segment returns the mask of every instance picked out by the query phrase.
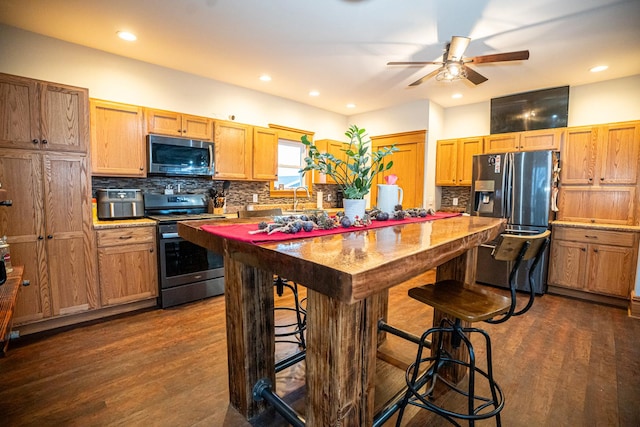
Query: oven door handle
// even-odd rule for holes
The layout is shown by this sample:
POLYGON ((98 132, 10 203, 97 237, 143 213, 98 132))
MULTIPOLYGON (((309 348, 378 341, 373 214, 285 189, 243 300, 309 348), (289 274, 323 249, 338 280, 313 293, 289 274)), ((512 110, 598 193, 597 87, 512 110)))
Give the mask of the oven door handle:
POLYGON ((178 233, 176 232, 172 232, 174 233, 161 233, 161 238, 166 239, 174 238, 178 238, 180 237, 178 233))

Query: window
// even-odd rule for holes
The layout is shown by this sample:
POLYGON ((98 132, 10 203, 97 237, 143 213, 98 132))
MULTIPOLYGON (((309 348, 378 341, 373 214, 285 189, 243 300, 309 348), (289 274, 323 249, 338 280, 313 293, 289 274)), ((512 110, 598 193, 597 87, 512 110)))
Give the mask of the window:
POLYGON ((302 136, 306 135, 312 140, 314 133, 302 130, 289 128, 271 124, 268 126, 278 131, 278 179, 272 183, 270 194, 271 197, 293 197, 293 190, 298 187, 303 186, 307 187, 310 193, 312 191, 313 173, 307 173, 304 177, 298 172, 304 165, 304 159, 306 156, 306 148, 301 141, 302 136))
POLYGON ((301 142, 279 139, 278 144, 278 179, 274 183, 275 189, 282 190, 292 190, 297 187, 305 185, 303 179, 302 174, 298 171, 304 166, 304 159, 306 152, 305 147, 301 142))

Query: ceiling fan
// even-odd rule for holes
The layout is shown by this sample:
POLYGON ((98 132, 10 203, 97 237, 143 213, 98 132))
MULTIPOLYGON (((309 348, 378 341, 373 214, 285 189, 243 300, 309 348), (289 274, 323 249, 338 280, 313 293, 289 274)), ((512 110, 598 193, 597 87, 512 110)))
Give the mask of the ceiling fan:
POLYGON ((527 60, 529 57, 529 51, 527 50, 485 55, 468 58, 465 58, 463 55, 471 40, 469 37, 453 36, 450 43, 447 43, 443 56, 443 61, 435 61, 388 62, 387 65, 427 65, 434 64, 441 65, 441 67, 424 76, 408 86, 416 86, 421 84, 428 79, 435 76, 437 80, 451 81, 465 78, 476 85, 480 84, 488 80, 488 79, 465 64, 471 63, 476 64, 522 60, 527 60))

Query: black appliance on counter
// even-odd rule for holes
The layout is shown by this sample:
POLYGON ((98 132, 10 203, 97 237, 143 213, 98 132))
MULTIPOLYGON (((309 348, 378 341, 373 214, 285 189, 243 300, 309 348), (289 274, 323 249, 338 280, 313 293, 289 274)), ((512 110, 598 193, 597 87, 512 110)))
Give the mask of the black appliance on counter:
POLYGON ((206 219, 223 219, 224 216, 207 213, 208 197, 203 194, 177 194, 169 195, 165 194, 143 193, 145 216, 157 221, 158 261, 160 307, 165 308, 214 296, 224 293, 224 265, 222 256, 185 240, 178 235, 177 228, 177 222, 183 220, 206 219))
POLYGON ((144 213, 142 190, 138 189, 99 189, 96 191, 97 201, 97 215, 99 220, 115 219, 138 218, 142 218, 144 213))

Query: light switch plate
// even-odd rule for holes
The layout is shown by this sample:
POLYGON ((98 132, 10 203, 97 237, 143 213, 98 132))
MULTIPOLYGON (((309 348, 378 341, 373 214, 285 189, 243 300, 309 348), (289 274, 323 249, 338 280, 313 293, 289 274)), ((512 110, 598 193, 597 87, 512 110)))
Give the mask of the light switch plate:
POLYGON ((454 197, 452 202, 453 204, 453 206, 458 206, 459 199, 456 197, 454 197))
POLYGON ((258 194, 253 194, 253 202, 256 203, 259 201, 258 198, 258 194))

